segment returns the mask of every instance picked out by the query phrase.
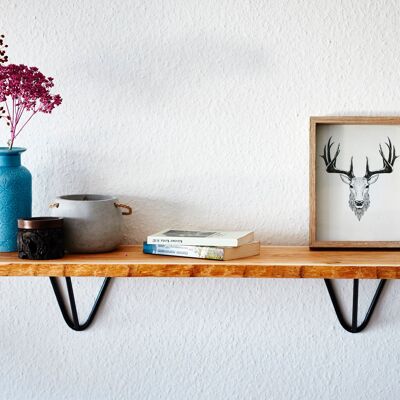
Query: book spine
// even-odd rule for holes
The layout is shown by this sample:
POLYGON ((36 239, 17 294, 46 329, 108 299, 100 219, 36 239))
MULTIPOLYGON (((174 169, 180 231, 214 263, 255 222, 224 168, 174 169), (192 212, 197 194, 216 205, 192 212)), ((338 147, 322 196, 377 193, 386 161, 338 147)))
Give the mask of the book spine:
POLYGON ((224 256, 224 249, 222 248, 209 247, 199 246, 175 246, 152 244, 148 243, 144 243, 143 248, 143 252, 147 254, 163 255, 170 256, 174 256, 183 257, 204 259, 217 260, 223 260, 224 256))
POLYGON ((212 238, 214 237, 206 238, 177 237, 173 237, 165 238, 167 237, 148 236, 147 241, 148 244, 153 244, 173 246, 208 246, 212 247, 216 246, 225 247, 238 247, 238 240, 230 238, 212 238))

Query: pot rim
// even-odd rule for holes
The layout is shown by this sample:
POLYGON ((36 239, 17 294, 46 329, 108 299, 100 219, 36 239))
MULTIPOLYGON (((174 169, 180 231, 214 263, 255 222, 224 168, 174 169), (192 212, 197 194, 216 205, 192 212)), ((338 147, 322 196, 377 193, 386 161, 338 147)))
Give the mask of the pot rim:
POLYGON ((59 217, 32 217, 34 218, 18 219, 18 229, 34 230, 39 229, 44 229, 63 228, 63 218, 59 217))
POLYGON ((71 202, 78 203, 91 203, 108 202, 113 201, 113 202, 117 201, 117 197, 108 195, 90 194, 69 194, 71 195, 67 195, 57 196, 56 199, 58 200, 71 202))

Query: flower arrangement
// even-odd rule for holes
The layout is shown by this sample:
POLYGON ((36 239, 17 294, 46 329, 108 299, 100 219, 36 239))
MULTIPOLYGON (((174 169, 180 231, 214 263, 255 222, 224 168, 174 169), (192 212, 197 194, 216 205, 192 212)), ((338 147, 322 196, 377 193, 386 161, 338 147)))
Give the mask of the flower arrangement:
POLYGON ((4 65, 8 60, 6 52, 7 45, 4 44, 4 35, 0 35, 0 117, 6 120, 7 125, 10 129, 10 138, 8 141, 8 146, 11 151, 15 140, 31 119, 39 112, 50 114, 56 106, 61 105, 62 99, 59 94, 54 95, 50 92, 54 85, 53 78, 47 77, 40 72, 37 67, 31 67, 21 64, 20 65, 12 64, 4 65))

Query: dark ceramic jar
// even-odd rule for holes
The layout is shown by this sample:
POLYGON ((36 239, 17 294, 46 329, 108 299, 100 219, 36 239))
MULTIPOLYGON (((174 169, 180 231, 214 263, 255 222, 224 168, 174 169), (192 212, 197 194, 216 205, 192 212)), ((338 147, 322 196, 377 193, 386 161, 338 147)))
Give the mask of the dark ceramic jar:
POLYGON ((47 217, 36 217, 38 218, 20 219, 18 221, 18 235, 17 239, 18 253, 19 258, 37 260, 44 260, 62 258, 64 255, 64 245, 63 222, 63 218, 47 217))

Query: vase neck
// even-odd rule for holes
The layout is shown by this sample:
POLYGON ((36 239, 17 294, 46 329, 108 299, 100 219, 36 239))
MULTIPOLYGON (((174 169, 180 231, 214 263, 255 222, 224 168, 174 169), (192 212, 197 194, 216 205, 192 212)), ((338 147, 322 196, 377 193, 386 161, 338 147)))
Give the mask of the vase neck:
POLYGON ((0 152, 0 167, 17 167, 21 165, 21 156, 19 153, 7 154, 1 154, 0 152))

